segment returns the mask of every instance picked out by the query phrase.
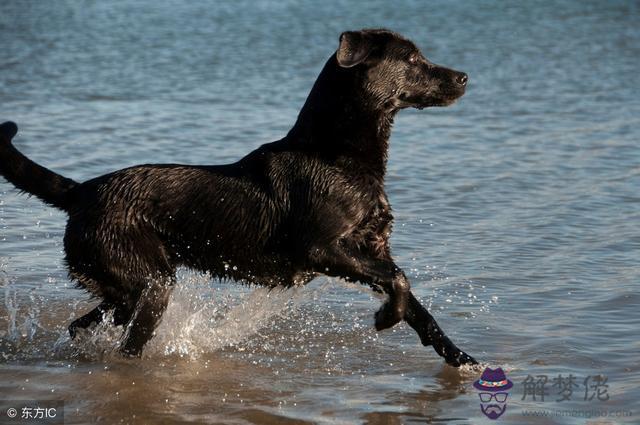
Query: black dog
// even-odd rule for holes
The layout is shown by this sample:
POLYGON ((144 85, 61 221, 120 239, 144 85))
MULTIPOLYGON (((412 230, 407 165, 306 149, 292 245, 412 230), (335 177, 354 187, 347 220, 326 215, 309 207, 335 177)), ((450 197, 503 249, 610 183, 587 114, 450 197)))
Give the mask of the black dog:
POLYGON ((138 356, 155 329, 168 302, 177 267, 181 265, 217 276, 273 287, 303 285, 320 274, 358 281, 390 296, 375 316, 376 330, 388 329, 403 319, 415 329, 424 345, 430 345, 453 366, 477 362, 455 346, 411 293, 408 279, 390 255, 391 209, 384 188, 388 143, 394 115, 404 107, 448 106, 465 93, 467 75, 429 62, 412 42, 388 30, 365 30, 341 34, 338 51, 327 61, 293 127, 284 139, 263 145, 234 164, 212 166, 143 165, 125 169, 81 183, 65 178, 29 160, 12 146, 11 141, 18 128, 10 121, 0 125, 0 173, 18 188, 69 214, 64 243, 70 277, 103 301, 97 308, 70 324, 70 333, 100 321, 106 311, 113 311, 115 324, 127 325, 121 352, 138 356))

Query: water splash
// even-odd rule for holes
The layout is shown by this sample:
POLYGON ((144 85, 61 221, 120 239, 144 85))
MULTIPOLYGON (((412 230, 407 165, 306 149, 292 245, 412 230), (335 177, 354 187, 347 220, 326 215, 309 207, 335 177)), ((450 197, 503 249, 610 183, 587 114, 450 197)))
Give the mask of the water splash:
POLYGON ((211 296, 211 287, 192 284, 182 285, 175 290, 170 303, 154 338, 145 349, 145 355, 153 356, 177 354, 181 356, 196 357, 204 353, 214 351, 231 346, 237 346, 266 326, 285 311, 290 311, 298 305, 302 297, 302 292, 298 289, 272 289, 259 287, 238 296, 232 293, 233 289, 218 290, 216 296, 211 296))
MULTIPOLYGON (((213 284, 207 276, 188 275, 180 278, 154 337, 145 347, 144 357, 153 357, 177 355, 192 358, 227 347, 239 345, 281 316, 292 313, 304 297, 302 289, 286 289, 213 284)), ((79 329, 75 339, 70 339, 66 326, 75 318, 89 311, 92 307, 79 300, 69 302, 41 299, 33 289, 25 297, 21 293, 5 279, 4 285, 4 311, 0 310, 0 344, 5 360, 18 360, 31 358, 100 360, 119 356, 118 349, 124 341, 124 327, 113 325, 113 313, 107 313, 101 323, 87 329, 79 329), (53 328, 42 323, 55 323, 53 328), (56 318, 49 318, 52 313, 56 318)))
POLYGON ((50 337, 51 333, 41 322, 43 306, 47 305, 42 297, 36 294, 35 290, 30 290, 25 296, 19 297, 18 293, 11 285, 7 279, 1 283, 4 290, 4 309, 0 311, 0 352, 5 361, 23 357, 27 354, 38 357, 44 354, 46 344, 42 343, 50 337))

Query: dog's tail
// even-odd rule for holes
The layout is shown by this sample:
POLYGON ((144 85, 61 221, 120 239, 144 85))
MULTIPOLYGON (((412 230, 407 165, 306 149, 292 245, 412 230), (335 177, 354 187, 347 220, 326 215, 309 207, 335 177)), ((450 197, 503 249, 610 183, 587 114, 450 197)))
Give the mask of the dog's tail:
POLYGON ((35 196, 50 205, 66 211, 68 206, 67 195, 78 183, 53 172, 48 169, 37 164, 29 159, 21 153, 12 145, 11 141, 18 131, 17 125, 9 121, 0 125, 0 174, 19 189, 35 196))

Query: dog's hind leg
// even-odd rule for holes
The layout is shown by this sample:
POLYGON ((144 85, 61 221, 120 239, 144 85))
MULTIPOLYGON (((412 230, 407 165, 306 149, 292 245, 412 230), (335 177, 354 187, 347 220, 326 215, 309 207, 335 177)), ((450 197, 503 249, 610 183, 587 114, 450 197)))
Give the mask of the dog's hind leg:
POLYGON ((85 329, 89 327, 94 324, 98 324, 102 322, 104 316, 109 310, 113 309, 113 304, 104 301, 101 303, 91 311, 83 316, 75 320, 69 325, 68 330, 71 338, 75 338, 78 329, 85 329))
POLYGON ((127 324, 130 320, 133 312, 132 309, 123 307, 124 303, 116 304, 106 301, 104 301, 88 313, 72 322, 67 328, 72 339, 76 337, 78 329, 85 329, 95 324, 96 325, 100 324, 104 319, 106 314, 113 310, 113 324, 116 326, 121 326, 127 324))
POLYGON ((167 254, 162 241, 150 228, 130 226, 119 226, 118 222, 104 230, 94 223, 69 221, 65 238, 66 258, 71 276, 78 281, 80 285, 107 302, 74 323, 69 329, 72 334, 76 329, 89 325, 102 316, 100 311, 103 307, 113 310, 113 321, 115 326, 126 325, 119 349, 122 353, 130 355, 140 355, 145 344, 152 336, 168 303, 172 285, 175 280, 175 267, 167 254))
POLYGON ((167 306, 173 286, 173 279, 154 279, 148 283, 147 287, 140 293, 137 303, 134 308, 131 320, 128 324, 125 333, 125 337, 120 349, 123 354, 131 356, 140 356, 144 346, 153 336, 155 330, 159 323, 163 313, 167 306))
POLYGON ((437 353, 450 365, 456 367, 465 364, 479 364, 476 360, 461 350, 448 338, 428 311, 420 303, 410 291, 407 308, 404 319, 418 334, 423 345, 427 346, 432 345, 437 353))

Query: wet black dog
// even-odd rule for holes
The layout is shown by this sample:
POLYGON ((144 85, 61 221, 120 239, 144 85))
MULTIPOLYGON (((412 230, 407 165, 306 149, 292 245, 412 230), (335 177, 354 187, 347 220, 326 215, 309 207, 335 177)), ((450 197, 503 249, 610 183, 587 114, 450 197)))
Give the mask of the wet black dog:
POLYGON ((415 329, 424 345, 430 345, 453 366, 477 362, 451 343, 428 312, 411 293, 408 279, 390 256, 391 209, 384 188, 389 136, 394 116, 400 109, 450 105, 466 91, 467 75, 429 62, 412 42, 388 30, 367 30, 342 33, 337 52, 331 56, 318 78, 292 130, 281 140, 263 145, 236 163, 217 166, 143 165, 125 169, 81 183, 70 180, 32 162, 13 147, 11 141, 18 128, 11 121, 0 125, 0 173, 18 188, 69 214, 64 243, 69 274, 79 285, 103 300, 97 308, 70 324, 70 333, 100 321, 106 311, 113 311, 115 324, 127 325, 121 352, 138 356, 155 329, 168 302, 177 267, 182 265, 217 276, 268 286, 301 286, 321 274, 362 282, 390 297, 375 316, 376 330, 388 329, 403 319, 415 329))

